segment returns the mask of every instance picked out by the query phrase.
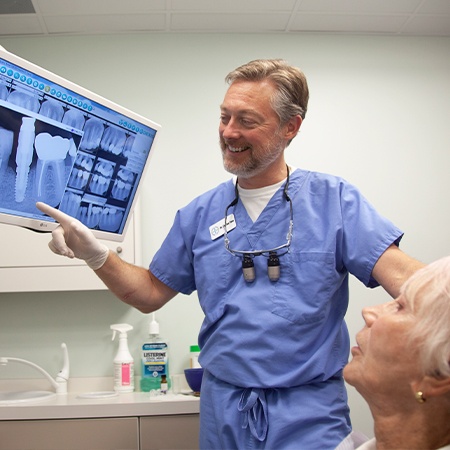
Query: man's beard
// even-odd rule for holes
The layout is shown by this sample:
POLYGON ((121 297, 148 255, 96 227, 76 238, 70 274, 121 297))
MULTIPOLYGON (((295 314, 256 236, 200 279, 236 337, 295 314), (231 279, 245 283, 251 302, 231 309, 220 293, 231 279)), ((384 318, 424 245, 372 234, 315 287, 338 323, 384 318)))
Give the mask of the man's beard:
POLYGON ((261 151, 255 154, 252 146, 247 146, 248 148, 244 151, 249 154, 244 162, 238 163, 234 163, 228 160, 225 156, 228 146, 222 138, 220 138, 220 146, 222 153, 224 169, 232 174, 242 178, 248 178, 259 175, 261 173, 275 161, 285 149, 277 131, 273 137, 264 147, 261 151))

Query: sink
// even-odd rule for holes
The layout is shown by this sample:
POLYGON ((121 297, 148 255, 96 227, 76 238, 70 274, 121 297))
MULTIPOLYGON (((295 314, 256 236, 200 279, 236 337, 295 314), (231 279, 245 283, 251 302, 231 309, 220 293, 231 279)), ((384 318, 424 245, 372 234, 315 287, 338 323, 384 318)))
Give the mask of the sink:
POLYGON ((30 391, 6 391, 0 392, 0 406, 7 405, 15 405, 25 403, 32 403, 47 400, 52 398, 57 395, 55 392, 47 391, 32 390, 30 391))

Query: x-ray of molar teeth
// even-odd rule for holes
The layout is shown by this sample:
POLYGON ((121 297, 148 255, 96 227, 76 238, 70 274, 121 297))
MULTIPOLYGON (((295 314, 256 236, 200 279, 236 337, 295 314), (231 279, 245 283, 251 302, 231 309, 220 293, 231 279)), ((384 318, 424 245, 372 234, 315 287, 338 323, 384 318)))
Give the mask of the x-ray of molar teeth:
POLYGON ((87 206, 81 206, 78 213, 78 219, 89 228, 93 229, 97 227, 99 224, 103 209, 104 208, 90 204, 87 206))
POLYGON ((86 187, 89 180, 90 174, 91 173, 87 171, 79 168, 74 167, 72 170, 68 183, 70 187, 80 190, 82 190, 86 187))
POLYGON ((104 161, 98 161, 95 167, 94 171, 102 176, 111 178, 113 174, 114 170, 114 164, 104 161))
POLYGON ((89 184, 89 191, 94 194, 102 196, 105 195, 109 187, 111 179, 103 176, 102 175, 94 174, 91 178, 89 184))
POLYGON ((135 140, 135 136, 133 135, 129 135, 126 140, 123 152, 123 156, 127 158, 129 158, 130 154, 131 154, 133 145, 135 140))
POLYGON ((99 227, 101 230, 114 232, 118 230, 122 221, 123 217, 123 211, 110 207, 105 207, 102 212, 99 224, 99 227))
POLYGON ((40 104, 38 98, 29 93, 19 90, 15 90, 8 95, 7 101, 10 103, 36 113, 40 110, 40 104))
POLYGON ((118 200, 123 201, 127 200, 129 196, 134 185, 135 177, 134 173, 126 169, 121 168, 118 172, 117 177, 114 183, 111 194, 112 194, 112 197, 118 200))
POLYGON ((126 134, 124 131, 111 127, 107 127, 102 138, 100 146, 105 151, 111 153, 115 155, 120 155, 123 151, 125 145, 126 139, 126 134))
POLYGON ((94 162, 94 158, 92 156, 80 153, 77 156, 75 163, 76 167, 82 168, 87 171, 91 173, 93 166, 94 162))
POLYGON ((39 113, 44 116, 56 121, 61 122, 64 114, 64 110, 61 104, 55 100, 51 99, 46 99, 42 104, 40 108, 39 113))
POLYGON ((84 126, 84 132, 83 137, 80 144, 80 149, 91 152, 98 149, 100 146, 100 142, 104 131, 104 127, 103 122, 95 118, 89 118, 86 122, 84 126))
POLYGON ((113 172, 114 172, 114 164, 104 161, 98 161, 94 169, 94 173, 90 180, 89 187, 90 192, 94 194, 101 195, 105 195, 110 185, 113 172))
POLYGON ((113 186, 111 194, 112 194, 112 197, 118 200, 123 201, 127 200, 131 192, 133 185, 128 183, 126 183, 118 179, 116 179, 113 186))
POLYGON ((0 100, 6 100, 8 96, 8 90, 6 86, 2 84, 0 84, 0 100))
POLYGON ((70 141, 69 151, 68 152, 70 156, 70 164, 72 167, 76 158, 78 149, 73 138, 71 138, 70 141))
POLYGON ((37 195, 37 200, 44 202, 54 207, 60 203, 64 192, 66 179, 65 174, 65 159, 68 153, 71 144, 70 139, 59 136, 52 136, 47 133, 39 133, 35 139, 35 147, 38 158, 36 166, 36 174, 35 178, 37 195))
POLYGON ((60 210, 73 217, 77 217, 78 215, 82 197, 78 194, 68 191, 64 195, 59 208, 60 210))
POLYGON ((77 189, 81 190, 85 189, 88 183, 94 163, 94 158, 88 154, 78 153, 77 158, 76 156, 75 164, 72 170, 69 180, 69 186, 77 189))
POLYGON ((135 179, 135 173, 130 171, 131 170, 123 169, 123 168, 118 171, 118 177, 121 181, 129 183, 134 183, 135 179))
POLYGON ((67 125, 75 129, 79 130, 83 130, 83 128, 85 124, 85 118, 82 112, 81 113, 78 109, 70 108, 64 113, 64 115, 62 119, 62 123, 67 125))
POLYGON ((5 175, 9 164, 9 160, 12 152, 14 136, 14 131, 10 130, 0 127, 0 184, 2 179, 5 175))

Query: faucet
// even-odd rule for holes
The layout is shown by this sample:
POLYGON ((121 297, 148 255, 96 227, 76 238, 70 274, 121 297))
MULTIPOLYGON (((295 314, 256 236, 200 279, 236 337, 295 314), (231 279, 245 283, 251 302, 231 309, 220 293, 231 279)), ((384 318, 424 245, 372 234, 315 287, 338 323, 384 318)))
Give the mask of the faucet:
POLYGON ((67 394, 67 384, 69 377, 69 359, 67 347, 65 343, 61 343, 61 347, 63 351, 63 367, 54 380, 51 375, 45 370, 36 364, 30 361, 24 359, 12 357, 0 357, 0 365, 5 365, 9 362, 15 362, 27 365, 33 367, 43 374, 50 382, 57 394, 67 394))

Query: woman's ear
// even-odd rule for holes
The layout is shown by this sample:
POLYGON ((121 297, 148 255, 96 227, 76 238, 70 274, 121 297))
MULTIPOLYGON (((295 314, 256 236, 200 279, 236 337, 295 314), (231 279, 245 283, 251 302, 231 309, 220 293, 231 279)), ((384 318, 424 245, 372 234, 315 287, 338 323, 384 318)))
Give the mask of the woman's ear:
POLYGON ((450 393, 450 377, 434 376, 426 375, 420 380, 410 383, 414 394, 420 391, 422 392, 425 399, 432 397, 437 397, 442 395, 446 395, 450 393))

